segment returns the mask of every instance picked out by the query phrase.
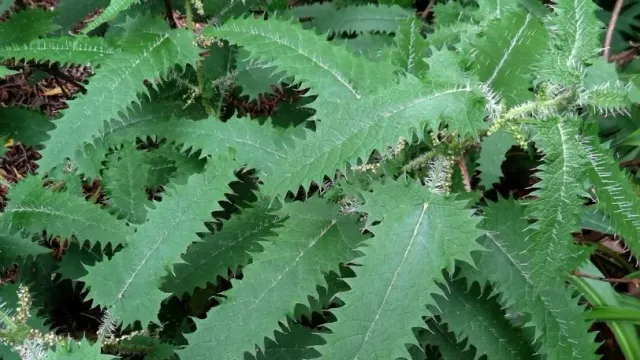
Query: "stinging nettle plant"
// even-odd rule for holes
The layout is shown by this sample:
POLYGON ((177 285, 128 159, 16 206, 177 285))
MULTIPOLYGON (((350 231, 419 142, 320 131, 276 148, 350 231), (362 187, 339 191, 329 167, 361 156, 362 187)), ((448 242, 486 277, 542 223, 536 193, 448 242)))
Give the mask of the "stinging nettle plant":
MULTIPOLYGON (((597 6, 590 1, 557 0, 551 8, 531 1, 503 0, 451 1, 435 4, 431 23, 398 5, 339 2, 288 7, 284 2, 234 1, 152 1, 114 0, 79 33, 69 36, 71 25, 102 4, 76 15, 64 2, 56 11, 22 10, 0 23, 0 73, 4 77, 37 67, 89 65, 93 74, 52 123, 41 113, 20 107, 0 108, 0 137, 39 147, 38 172, 8 186, 7 204, 0 218, 0 259, 6 268, 18 263, 21 276, 0 288, 1 356, 6 359, 94 359, 139 356, 155 359, 395 359, 399 358, 594 359, 598 347, 575 271, 588 268, 592 248, 574 241, 589 201, 610 220, 610 226, 636 257, 640 251, 640 204, 631 180, 599 137, 597 115, 625 113, 634 105, 629 95, 638 90, 618 77, 615 66, 600 58, 603 25, 595 16, 597 6), (65 280, 101 315, 99 331, 76 334, 50 326, 51 292, 65 280), (514 146, 537 155, 532 191, 526 198, 502 197, 490 201, 482 195, 500 181, 505 153, 514 146), (269 117, 253 119, 234 106, 248 99, 267 103, 275 90, 282 100, 269 117), (99 179, 103 197, 86 200, 81 186, 99 179), (182 27, 174 15, 162 16, 169 4, 187 15, 182 27), (52 241, 65 249, 53 260, 52 241), (479 170, 479 184, 469 177, 479 170)), ((615 336, 635 334, 635 329, 620 325, 615 336)))

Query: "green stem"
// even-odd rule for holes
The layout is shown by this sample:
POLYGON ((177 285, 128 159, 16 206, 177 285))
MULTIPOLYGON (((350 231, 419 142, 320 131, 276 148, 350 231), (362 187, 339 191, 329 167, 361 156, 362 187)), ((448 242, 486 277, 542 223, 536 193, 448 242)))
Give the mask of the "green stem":
POLYGON ((532 101, 512 108, 508 111, 501 117, 505 120, 513 120, 519 118, 526 117, 537 110, 546 109, 557 107, 563 105, 570 95, 570 92, 566 92, 553 99, 541 101, 532 101))
POLYGON ((204 96, 204 84, 205 80, 202 65, 202 61, 198 61, 196 65, 196 72, 198 84, 198 91, 202 98, 202 102, 208 115, 211 116, 213 113, 213 108, 210 102, 210 98, 204 96))
POLYGON ((630 322, 636 324, 640 324, 640 310, 625 308, 607 306, 609 307, 596 307, 592 309, 586 313, 586 317, 591 320, 600 321, 604 321, 608 322, 613 321, 617 321, 630 322))
POLYGON ((193 16, 193 12, 190 0, 185 0, 186 21, 187 28, 191 31, 193 31, 195 27, 194 24, 193 16))
MULTIPOLYGON (((611 308, 620 309, 623 299, 613 288, 609 283, 589 278, 575 276, 571 276, 570 281, 584 296, 588 301, 594 307, 591 312, 586 313, 587 318, 594 320, 606 321, 627 360, 640 360, 640 340, 637 335, 635 326, 626 321, 621 321, 612 317, 605 318, 600 316, 608 314, 598 313, 600 311, 592 312, 597 309, 611 308)), ((596 278, 604 278, 604 275, 588 260, 579 270, 584 273, 596 278)), ((635 312, 640 312, 636 310, 631 310, 635 312)))

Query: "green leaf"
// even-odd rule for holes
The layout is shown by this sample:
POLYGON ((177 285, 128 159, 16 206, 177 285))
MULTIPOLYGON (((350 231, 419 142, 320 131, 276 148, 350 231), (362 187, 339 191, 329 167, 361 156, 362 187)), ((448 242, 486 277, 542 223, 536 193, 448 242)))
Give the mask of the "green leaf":
POLYGON ((546 25, 551 32, 549 51, 541 56, 541 60, 538 67, 539 77, 564 85, 576 85, 580 82, 585 62, 598 56, 601 47, 600 41, 603 25, 595 16, 595 10, 599 7, 592 1, 559 0, 555 2, 553 15, 547 18, 546 25))
POLYGON ((199 240, 195 233, 205 230, 204 222, 211 219, 211 212, 222 209, 218 202, 224 200, 225 194, 232 191, 227 185, 235 179, 234 170, 240 166, 227 155, 222 155, 210 160, 204 173, 193 175, 185 185, 178 185, 165 191, 163 195, 163 200, 157 204, 155 209, 149 212, 147 221, 138 227, 137 231, 127 239, 127 246, 112 258, 88 268, 88 274, 81 279, 90 289, 87 299, 92 299, 95 306, 110 307, 114 317, 126 327, 139 319, 144 326, 151 322, 160 324, 157 316, 162 300, 166 298, 167 294, 158 289, 161 279, 175 264, 180 262, 180 254, 184 252, 191 242, 199 240))
POLYGON ((365 256, 357 260, 361 266, 354 269, 358 277, 346 280, 352 290, 338 295, 347 305, 333 311, 338 321, 327 326, 334 332, 325 336, 327 344, 318 348, 325 358, 332 359, 344 358, 391 359, 408 355, 405 344, 416 342, 411 328, 424 326, 421 317, 430 313, 424 306, 434 303, 433 294, 442 292, 436 283, 444 283, 443 269, 453 269, 455 260, 471 261, 470 252, 481 248, 475 240, 484 233, 475 226, 480 219, 472 216, 473 211, 465 209, 465 203, 453 200, 432 192, 414 182, 397 181, 382 185, 375 182, 371 192, 364 193, 365 205, 359 210, 368 214, 368 227, 375 236, 363 250, 365 256), (381 221, 380 225, 371 226, 373 222, 381 221))
POLYGON ((149 167, 149 171, 146 177, 146 187, 150 189, 155 189, 162 185, 166 185, 170 181, 177 184, 186 182, 191 175, 202 172, 206 164, 205 159, 198 159, 198 154, 187 155, 186 153, 182 153, 170 146, 165 146, 145 153, 147 166, 149 167))
POLYGON ((339 264, 346 263, 357 256, 355 249, 364 238, 360 233, 355 217, 340 215, 338 206, 319 198, 311 198, 306 201, 286 204, 277 214, 289 216, 285 225, 277 231, 279 236, 270 243, 265 243, 263 252, 252 254, 253 262, 243 270, 243 281, 232 281, 233 288, 223 294, 227 297, 221 305, 212 309, 204 320, 195 320, 197 328, 195 333, 186 335, 189 345, 186 349, 178 352, 181 357, 196 359, 227 358, 242 358, 244 351, 255 352, 255 343, 262 347, 265 337, 273 338, 273 332, 279 330, 278 321, 285 322, 288 315, 292 314, 295 305, 308 303, 307 298, 316 295, 316 286, 326 286, 324 274, 339 270, 339 264))
POLYGON ((414 78, 402 78, 401 83, 377 94, 364 97, 359 100, 343 99, 338 97, 329 99, 319 98, 312 104, 317 111, 316 118, 321 119, 317 131, 308 135, 307 139, 298 142, 266 175, 264 193, 269 194, 282 194, 289 190, 297 189, 301 184, 306 187, 312 181, 320 183, 324 175, 333 175, 336 169, 344 170, 347 163, 356 164, 357 159, 367 159, 373 150, 377 150, 384 154, 388 151, 387 147, 396 145, 400 137, 411 138, 414 132, 420 137, 424 134, 425 125, 432 129, 438 129, 442 120, 449 126, 449 130, 463 136, 467 134, 476 134, 478 130, 486 126, 482 120, 484 113, 484 98, 480 91, 467 84, 457 87, 423 83, 414 78))
POLYGON ((546 30, 541 21, 522 10, 516 11, 510 11, 488 25, 483 37, 475 41, 474 48, 474 66, 478 78, 489 86, 503 98, 507 106, 513 106, 532 99, 534 94, 528 89, 532 86, 532 81, 534 77, 533 66, 538 60, 538 55, 546 49, 548 38, 546 30))
MULTIPOLYGON (((315 27, 318 33, 361 33, 373 31, 384 32, 394 32, 402 21, 415 17, 414 11, 408 9, 404 9, 396 5, 384 5, 368 4, 359 6, 348 6, 336 9, 313 13, 313 19, 311 22, 315 27)), ((296 8, 295 11, 301 11, 296 8)))
POLYGON ((8 76, 14 75, 20 73, 19 71, 15 71, 7 68, 8 67, 2 66, 0 66, 0 79, 4 78, 8 76))
MULTIPOLYGON (((472 8, 466 11, 472 10, 469 17, 478 22, 485 22, 492 19, 504 16, 513 10, 519 8, 524 1, 520 0, 508 0, 504 1, 498 0, 478 0, 478 9, 474 12, 472 8)), ((466 10, 464 7, 463 10, 466 10)))
POLYGON ((267 63, 249 59, 249 52, 241 48, 238 52, 238 65, 236 78, 236 84, 242 87, 242 95, 248 95, 250 99, 257 99, 259 94, 268 93, 273 93, 271 85, 278 85, 284 76, 284 72, 278 72, 275 66, 271 66, 267 63))
MULTIPOLYGON (((420 329, 417 337, 420 344, 420 348, 423 348, 428 345, 437 347, 439 354, 443 360, 476 360, 475 351, 471 346, 467 346, 464 342, 458 342, 454 334, 448 330, 445 324, 440 324, 433 321, 427 321, 428 330, 420 329)), ((422 357, 411 356, 415 360, 423 360, 425 355, 423 350, 421 356, 422 357)), ((426 358, 431 359, 431 357, 426 358)))
MULTIPOLYGON (((464 278, 453 281, 449 281, 443 291, 446 297, 437 296, 437 305, 432 308, 433 313, 440 316, 442 322, 446 323, 451 331, 455 333, 458 341, 466 340, 477 349, 476 358, 485 355, 489 359, 533 359, 535 351, 531 346, 532 339, 527 338, 521 330, 514 327, 505 316, 505 312, 497 301, 496 297, 476 283, 472 283, 467 289, 464 278)), ((460 275, 464 276, 464 272, 460 275)))
POLYGON ((10 219, 10 216, 4 215, 0 215, 0 266, 7 266, 20 259, 25 259, 29 257, 34 257, 52 251, 45 247, 41 246, 30 238, 24 236, 18 232, 13 232, 9 223, 10 219))
POLYGON ((314 359, 318 358, 320 354, 312 347, 323 343, 322 337, 318 333, 307 327, 297 324, 290 324, 288 328, 281 326, 281 330, 275 332, 275 341, 270 339, 265 339, 265 350, 260 350, 256 355, 255 360, 293 360, 314 359))
POLYGON ((534 237, 534 230, 530 228, 525 216, 525 208, 512 199, 501 199, 496 203, 490 201, 484 211, 485 217, 481 226, 489 232, 480 243, 487 251, 474 253, 477 269, 464 268, 466 277, 483 285, 489 282, 494 286, 494 292, 499 294, 503 307, 529 314, 530 319, 527 325, 535 327, 537 341, 541 344, 540 353, 545 354, 551 359, 593 358, 597 347, 593 335, 588 333, 589 324, 584 321, 584 311, 562 281, 568 279, 570 270, 574 270, 575 255, 580 253, 581 261, 585 259, 584 252, 576 249, 571 240, 562 243, 550 236, 544 239, 534 237), (540 270, 541 264, 551 263, 544 273, 540 270), (549 281, 549 276, 554 276, 556 280, 549 281), (573 251, 569 256, 565 255, 569 250, 573 251))
POLYGON ((203 2, 205 14, 215 14, 220 20, 226 20, 231 17, 236 16, 245 15, 250 9, 254 9, 266 5, 266 1, 262 0, 209 0, 203 2))
POLYGON ((582 106, 587 107, 598 114, 605 115, 624 112, 631 107, 632 103, 629 97, 629 88, 623 85, 619 78, 616 68, 615 63, 609 63, 602 58, 598 58, 586 70, 583 82, 583 88, 580 89, 578 104, 582 106))
POLYGON ((62 275, 62 279, 67 279, 76 280, 86 275, 87 273, 85 265, 92 266, 96 263, 103 260, 103 251, 99 244, 92 247, 86 244, 82 245, 75 243, 71 243, 67 249, 62 259, 58 264, 59 266, 56 272, 62 275))
POLYGON ((139 33, 139 36, 124 45, 122 50, 110 56, 102 65, 87 87, 88 93, 68 102, 69 108, 60 119, 55 121, 56 129, 50 132, 51 139, 45 142, 45 149, 41 152, 42 158, 39 163, 42 173, 49 170, 63 161, 65 157, 75 159, 75 150, 85 142, 88 142, 102 130, 103 124, 119 118, 121 113, 126 113, 131 104, 140 101, 138 95, 147 91, 143 80, 153 80, 163 75, 177 63, 183 66, 190 64, 194 65, 199 57, 198 49, 194 44, 193 34, 184 29, 164 33, 139 33))
POLYGON ((98 206, 87 202, 83 198, 64 192, 55 192, 42 186, 42 180, 35 176, 30 176, 15 185, 9 192, 9 204, 5 210, 5 216, 11 216, 11 226, 21 230, 26 230, 31 233, 40 233, 44 228, 51 235, 58 235, 63 238, 70 238, 74 236, 82 243, 87 239, 91 245, 98 242, 104 245, 108 243, 120 245, 133 230, 98 206))
MULTIPOLYGON (((127 116, 121 116, 119 121, 114 121, 109 123, 105 122, 100 134, 102 140, 106 146, 111 147, 134 141, 138 137, 152 136, 153 134, 138 130, 148 122, 152 124, 156 121, 168 121, 174 116, 189 118, 193 116, 200 117, 199 114, 193 114, 183 108, 185 104, 179 101, 169 101, 153 100, 141 104, 128 111, 127 116)), ((156 125, 159 129, 163 127, 156 125)), ((77 151, 83 150, 78 148, 77 151)))
POLYGON ((392 50, 392 60, 394 64, 404 71, 417 77, 421 77, 427 71, 427 65, 424 60, 429 43, 425 40, 420 32, 422 21, 415 18, 400 22, 395 37, 395 43, 396 47, 392 50))
POLYGON ((211 37, 223 38, 250 51, 254 59, 273 65, 302 81, 301 88, 310 87, 313 94, 349 99, 360 99, 365 92, 371 92, 395 82, 392 67, 373 63, 355 55, 343 47, 328 42, 325 37, 303 30, 299 24, 288 21, 273 19, 267 21, 253 18, 241 18, 228 21, 219 28, 207 27, 202 34, 211 37))
POLYGON ((354 38, 335 38, 331 41, 340 44, 344 43, 348 49, 358 56, 363 56, 367 59, 373 61, 386 61, 385 53, 383 51, 384 48, 393 45, 394 37, 387 34, 363 33, 354 38))
POLYGON ((111 0, 59 0, 56 6, 57 15, 54 22, 61 27, 61 33, 69 33, 72 29, 72 27, 84 19, 94 11, 99 8, 103 9, 107 7, 110 1, 111 0))
POLYGON ((297 6, 292 7, 291 10, 296 17, 302 20, 304 19, 308 19, 317 17, 322 18, 335 14, 337 10, 333 3, 327 2, 321 3, 316 2, 309 4, 304 4, 297 6))
POLYGON ((118 216, 123 219, 132 224, 140 224, 144 223, 147 217, 148 208, 153 206, 150 200, 147 199, 147 195, 145 189, 147 182, 147 175, 150 171, 150 166, 146 163, 147 157, 142 151, 137 150, 132 146, 128 146, 115 153, 110 158, 110 163, 103 175, 105 190, 109 198, 108 202, 118 216))
POLYGON ((263 171, 270 169, 287 156, 286 151, 287 146, 293 146, 293 136, 298 130, 272 127, 269 121, 262 125, 255 121, 245 118, 233 118, 224 123, 213 117, 197 121, 193 121, 188 119, 157 115, 155 118, 143 116, 126 127, 122 127, 109 134, 108 138, 130 141, 141 135, 154 137, 165 138, 179 146, 181 151, 194 150, 202 150, 200 156, 214 155, 232 148, 239 163, 256 167, 263 171))
POLYGON ((119 358, 109 355, 101 355, 101 344, 99 343, 90 344, 86 338, 83 338, 79 344, 74 340, 70 340, 65 343, 58 343, 54 350, 49 350, 44 360, 108 360, 117 359, 119 358))
POLYGON ((463 4, 459 1, 448 1, 446 2, 439 2, 435 3, 432 9, 434 17, 434 22, 437 27, 442 27, 455 24, 461 22, 468 21, 469 19, 468 12, 466 8, 461 5, 463 4))
POLYGON ((610 220, 602 211, 598 210, 596 206, 590 206, 582 215, 580 228, 585 229, 591 230, 607 234, 613 234, 613 229, 610 220))
POLYGON ((20 107, 12 107, 4 108, 0 107, 0 134, 26 145, 38 145, 45 141, 50 137, 46 133, 55 127, 52 122, 44 113, 20 107))
POLYGON ((584 208, 582 204, 583 185, 587 178, 586 170, 588 162, 586 154, 578 138, 579 120, 575 118, 551 118, 541 123, 536 129, 535 141, 538 146, 544 153, 543 164, 539 166, 536 176, 541 180, 533 187, 537 189, 530 195, 539 198, 529 203, 527 216, 538 220, 531 226, 535 230, 529 239, 534 267, 532 271, 540 277, 536 284, 545 287, 554 284, 558 287, 562 286, 570 272, 578 268, 589 253, 588 249, 576 245, 571 233, 580 229, 580 218, 584 208), (547 254, 554 254, 553 258, 547 254))
POLYGON ((478 168, 481 173, 481 185, 488 189, 492 187, 493 184, 499 182, 502 175, 501 165, 505 159, 506 152, 513 146, 517 144, 512 134, 504 130, 499 130, 482 140, 482 146, 478 161, 479 166, 478 168))
POLYGON ((587 166, 589 179, 593 185, 593 192, 595 192, 597 203, 597 209, 607 216, 614 232, 625 239, 625 243, 631 250, 634 255, 640 254, 640 202, 629 175, 619 166, 610 153, 600 142, 594 130, 590 136, 583 140, 583 146, 588 155, 589 164, 587 166))
POLYGON ((134 4, 139 3, 141 0, 111 0, 108 7, 96 18, 92 21, 83 29, 83 33, 87 33, 93 30, 105 22, 107 22, 115 18, 121 11, 125 10, 134 4))
POLYGON ((0 58, 13 58, 26 61, 33 60, 40 62, 47 61, 56 62, 63 66, 74 64, 82 65, 100 63, 104 61, 110 56, 118 52, 117 50, 106 43, 103 38, 97 37, 86 37, 82 36, 70 37, 66 37, 38 39, 28 43, 0 46, 0 58))
POLYGON ((207 234, 203 237, 203 241, 193 243, 182 257, 185 263, 176 264, 174 272, 168 275, 162 289, 180 296, 184 293, 191 293, 197 287, 205 288, 208 282, 215 284, 217 276, 227 277, 229 268, 234 273, 249 264, 250 258, 250 253, 257 253, 262 251, 261 241, 271 241, 277 235, 275 231, 283 222, 281 217, 270 213, 265 203, 261 203, 254 208, 244 210, 241 214, 232 216, 230 220, 223 222, 223 230, 207 234))
POLYGON ((18 12, 5 21, 0 24, 0 46, 4 46, 14 44, 21 45, 29 42, 47 34, 57 29, 57 26, 52 22, 57 13, 38 9, 32 9, 18 12))

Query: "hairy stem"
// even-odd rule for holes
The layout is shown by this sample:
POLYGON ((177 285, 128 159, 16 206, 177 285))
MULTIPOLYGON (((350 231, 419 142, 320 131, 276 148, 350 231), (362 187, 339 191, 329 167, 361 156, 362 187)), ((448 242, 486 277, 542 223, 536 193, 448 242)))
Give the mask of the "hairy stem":
POLYGON ((195 27, 194 24, 193 16, 193 12, 190 0, 185 0, 185 4, 186 20, 186 24, 187 28, 191 31, 193 31, 195 27))
POLYGON ((471 192, 472 190, 471 181, 468 169, 463 155, 458 160, 457 162, 461 172, 466 192, 471 192))

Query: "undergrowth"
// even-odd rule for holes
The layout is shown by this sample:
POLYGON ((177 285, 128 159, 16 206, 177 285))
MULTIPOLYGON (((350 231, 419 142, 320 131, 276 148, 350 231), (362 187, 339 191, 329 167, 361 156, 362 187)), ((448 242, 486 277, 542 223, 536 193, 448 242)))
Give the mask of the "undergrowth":
POLYGON ((552 6, 532 1, 503 0, 447 1, 416 13, 408 1, 342 1, 289 5, 284 1, 233 0, 229 1, 91 0, 75 7, 64 1, 54 10, 12 8, 0 28, 0 75, 6 79, 37 71, 55 77, 58 94, 66 95, 66 107, 51 121, 40 112, 22 106, 1 107, 0 136, 9 148, 22 144, 38 149, 37 171, 4 177, 6 204, 0 218, 0 262, 4 269, 0 294, 0 354, 3 359, 109 359, 114 357, 160 359, 479 359, 596 359, 602 339, 591 326, 593 320, 606 321, 627 359, 638 359, 638 337, 633 324, 593 316, 623 301, 589 260, 597 247, 576 239, 588 214, 598 213, 635 258, 640 252, 640 202, 632 176, 619 166, 618 154, 601 132, 599 119, 633 113, 639 94, 633 77, 623 75, 600 55, 604 26, 592 1, 557 0, 552 6), (504 192, 503 160, 514 151, 523 155, 534 171, 524 170, 524 192, 504 192), (87 80, 65 79, 60 69, 84 65, 87 80), (78 307, 72 313, 62 303, 78 307))

